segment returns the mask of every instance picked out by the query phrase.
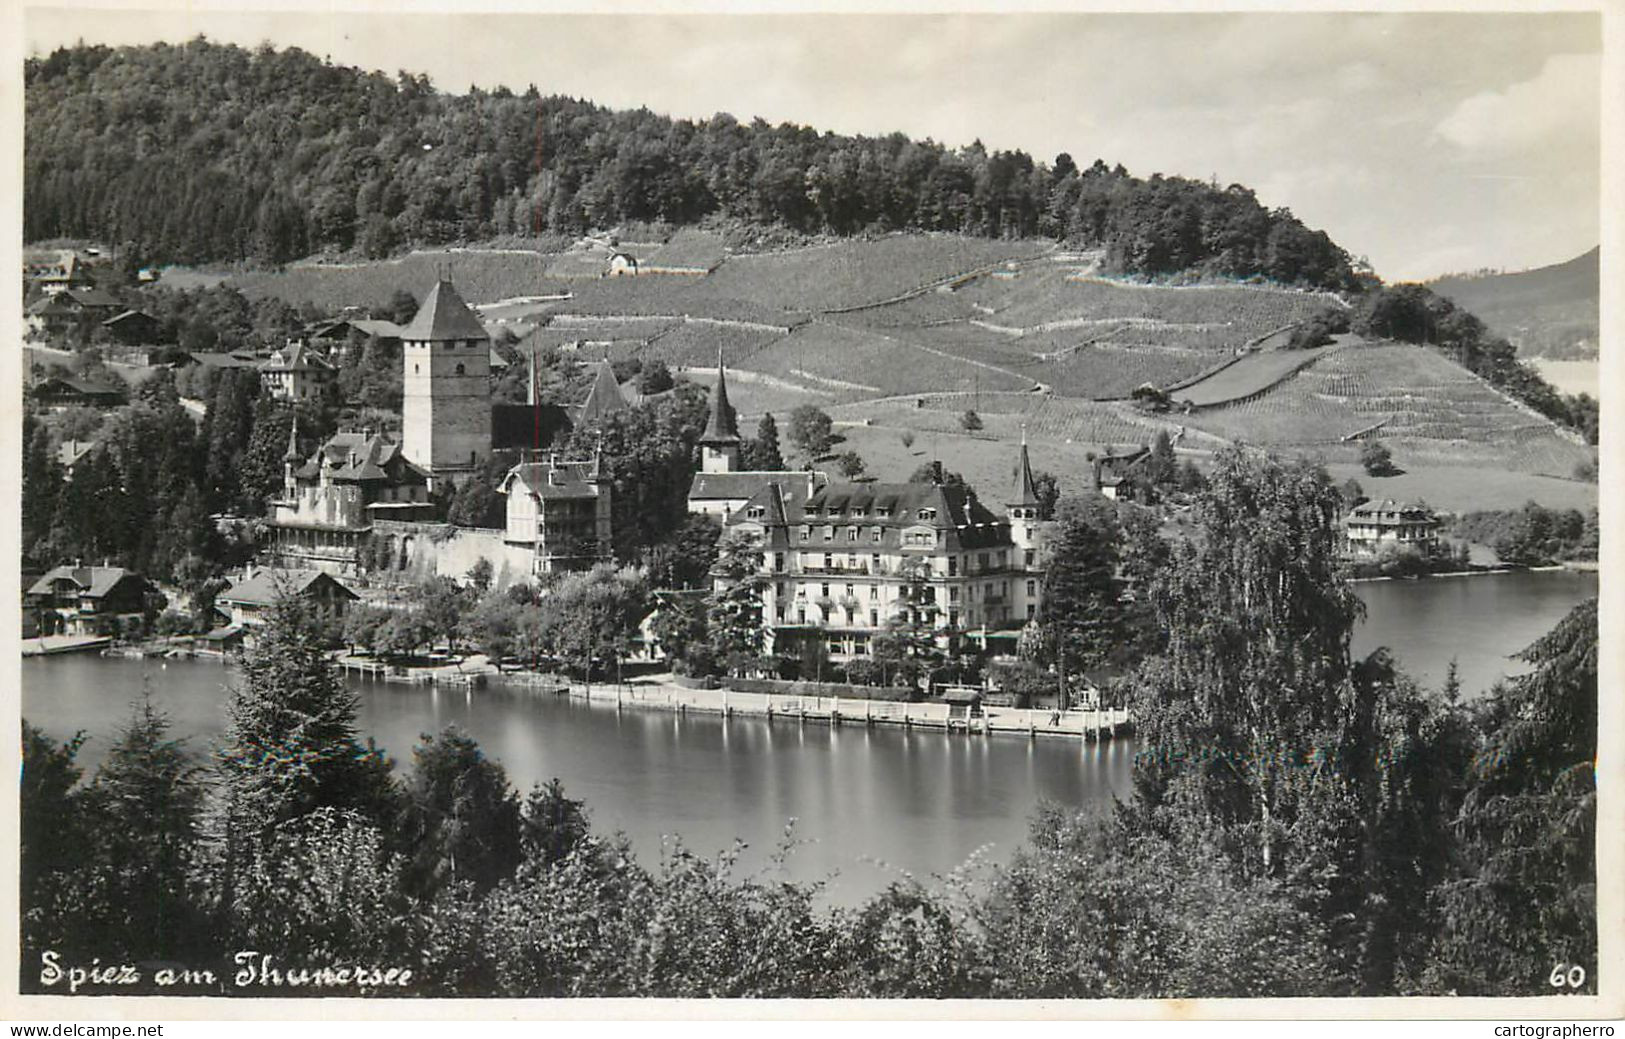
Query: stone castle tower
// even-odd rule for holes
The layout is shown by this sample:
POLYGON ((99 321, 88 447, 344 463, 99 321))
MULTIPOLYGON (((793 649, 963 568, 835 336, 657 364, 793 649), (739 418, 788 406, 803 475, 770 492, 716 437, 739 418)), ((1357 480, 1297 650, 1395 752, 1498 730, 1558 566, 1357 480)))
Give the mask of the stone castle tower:
POLYGON ((473 471, 490 456, 492 440, 491 402, 489 385, 490 341, 485 329, 448 280, 441 279, 426 295, 412 321, 402 331, 404 373, 403 390, 403 451, 407 459, 428 470, 436 484, 473 471))

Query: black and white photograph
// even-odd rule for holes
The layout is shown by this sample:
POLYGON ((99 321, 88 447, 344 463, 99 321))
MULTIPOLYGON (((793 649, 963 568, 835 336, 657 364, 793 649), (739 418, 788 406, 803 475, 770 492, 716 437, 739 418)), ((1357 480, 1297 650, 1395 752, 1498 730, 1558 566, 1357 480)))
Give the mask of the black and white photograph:
POLYGON ((1620 618, 1603 586, 1621 434, 1602 413, 1618 282, 1617 7, 1105 10, 431 7, 118 3, 20 6, 6 102, 14 133, 17 299, 4 422, 20 608, 6 714, 20 740, 15 826, 6 840, 6 1017, 40 1022, 111 1015, 274 1017, 269 1001, 483 1014, 513 1000, 662 1000, 681 1016, 910 1008, 1097 1018, 1124 1007, 1275 1016, 1302 997, 1331 1016, 1498 1017, 1590 1019, 1620 1017, 1620 651, 1598 629, 1620 618))

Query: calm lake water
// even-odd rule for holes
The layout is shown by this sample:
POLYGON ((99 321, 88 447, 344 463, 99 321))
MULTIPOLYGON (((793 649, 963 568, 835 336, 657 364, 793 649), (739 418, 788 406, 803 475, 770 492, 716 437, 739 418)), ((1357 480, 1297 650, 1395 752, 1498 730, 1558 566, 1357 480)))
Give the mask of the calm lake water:
MULTIPOLYGON (((1099 745, 865 728, 627 710, 497 686, 469 694, 359 681, 361 730, 399 759, 408 759, 419 734, 457 723, 503 766, 518 790, 558 776, 572 795, 587 801, 595 828, 628 833, 643 860, 653 865, 666 838, 680 834, 686 846, 709 855, 744 839, 743 870, 763 869, 792 817, 799 845, 787 868, 797 879, 828 879, 831 899, 852 904, 871 895, 901 869, 922 877, 952 870, 981 848, 991 860, 1004 861, 1025 836, 1031 811, 1044 799, 1075 806, 1102 805, 1129 792, 1134 745, 1128 739, 1099 745)), ((1413 674, 1436 684, 1452 655, 1460 661, 1464 689, 1474 694, 1511 668, 1503 654, 1528 644, 1598 586, 1594 575, 1544 573, 1358 585, 1370 613, 1356 640, 1357 652, 1388 644, 1413 674)), ((91 735, 80 761, 93 770, 143 682, 200 754, 213 746, 225 727, 223 688, 233 673, 216 662, 146 662, 68 656, 23 660, 23 716, 59 739, 82 729, 91 735)))

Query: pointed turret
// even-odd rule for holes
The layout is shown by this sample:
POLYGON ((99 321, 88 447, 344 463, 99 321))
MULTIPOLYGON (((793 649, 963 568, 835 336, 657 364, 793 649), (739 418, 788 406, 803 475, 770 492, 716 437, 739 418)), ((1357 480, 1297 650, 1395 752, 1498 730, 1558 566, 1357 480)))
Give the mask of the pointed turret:
POLYGON ((726 473, 740 470, 742 438, 738 434, 736 413, 728 401, 722 351, 718 346, 718 379, 712 398, 709 421, 700 441, 702 449, 702 471, 708 473, 726 473))
POLYGON ((587 425, 610 413, 622 410, 629 406, 621 391, 610 362, 606 358, 597 364, 593 382, 577 413, 576 426, 587 425))
POLYGON ((1029 458, 1025 427, 1024 426, 1020 448, 1018 470, 1014 490, 1014 495, 1006 504, 1012 508, 1020 507, 1036 509, 1041 504, 1035 489, 1029 458))
POLYGON ((736 415, 728 400, 725 373, 721 348, 718 348, 718 377, 708 423, 700 442, 704 446, 738 444, 742 441, 738 433, 736 415))
POLYGON ((296 464, 304 460, 298 451, 297 440, 297 419, 290 424, 290 432, 287 450, 284 456, 284 462, 290 464, 296 464))

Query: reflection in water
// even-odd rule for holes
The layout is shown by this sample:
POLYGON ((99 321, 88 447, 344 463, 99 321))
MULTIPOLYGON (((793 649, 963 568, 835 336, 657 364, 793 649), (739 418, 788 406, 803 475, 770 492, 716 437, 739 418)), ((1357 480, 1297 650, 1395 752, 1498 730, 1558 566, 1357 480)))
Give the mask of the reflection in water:
MULTIPOLYGON (((877 891, 889 878, 874 859, 922 876, 951 870, 984 844, 1000 862, 1024 839, 1032 812, 1042 799, 1074 806, 1099 805, 1130 794, 1134 744, 1129 739, 1092 745, 1046 738, 986 737, 857 725, 833 729, 822 723, 660 712, 586 703, 499 685, 475 693, 358 681, 361 731, 407 766, 420 735, 456 723, 504 767, 517 791, 557 776, 572 796, 586 800, 596 830, 626 832, 646 863, 656 863, 663 835, 679 835, 691 849, 710 855, 743 838, 750 846, 741 867, 763 869, 792 817, 799 846, 787 866, 799 880, 835 876, 829 891, 837 901, 855 902, 877 891)), ((1387 643, 1411 673, 1437 684, 1451 655, 1458 657, 1469 696, 1488 685, 1508 664, 1503 654, 1521 648, 1552 626, 1576 600, 1596 592, 1594 575, 1525 574, 1453 580, 1360 584, 1371 610, 1355 641, 1357 653, 1387 643)), ((83 728, 91 735, 80 761, 94 770, 147 675, 155 698, 198 754, 208 754, 225 728, 223 685, 232 673, 215 663, 177 662, 169 666, 84 656, 24 660, 23 716, 60 740, 83 728)))

